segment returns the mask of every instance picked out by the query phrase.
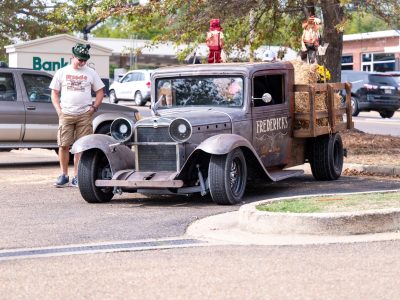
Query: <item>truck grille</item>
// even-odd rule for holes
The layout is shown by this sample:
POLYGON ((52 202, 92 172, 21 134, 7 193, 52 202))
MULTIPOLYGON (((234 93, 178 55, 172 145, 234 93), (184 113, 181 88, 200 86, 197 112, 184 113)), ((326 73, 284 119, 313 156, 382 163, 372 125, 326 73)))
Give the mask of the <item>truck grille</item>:
POLYGON ((156 128, 150 127, 137 127, 136 132, 136 142, 139 144, 136 148, 137 159, 136 163, 138 171, 177 171, 177 145, 166 145, 163 143, 169 143, 173 142, 168 132, 168 127, 160 127, 156 128), (140 143, 149 143, 147 142, 160 143, 156 145, 140 145, 140 143))

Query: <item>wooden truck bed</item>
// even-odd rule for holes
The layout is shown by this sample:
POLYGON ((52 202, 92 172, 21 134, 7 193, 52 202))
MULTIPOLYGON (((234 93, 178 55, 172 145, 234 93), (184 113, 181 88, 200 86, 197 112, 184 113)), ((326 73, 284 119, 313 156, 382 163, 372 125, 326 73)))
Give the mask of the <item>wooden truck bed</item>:
POLYGON ((318 84, 303 85, 295 84, 294 92, 308 93, 309 105, 310 108, 308 112, 295 112, 295 121, 300 122, 303 124, 308 124, 308 127, 304 128, 303 127, 294 129, 294 137, 301 138, 315 137, 321 135, 338 132, 347 129, 352 129, 354 126, 352 119, 351 96, 351 83, 316 83, 318 84), (316 93, 320 93, 322 92, 326 93, 326 104, 327 110, 316 110, 315 106, 316 93), (334 95, 338 90, 345 91, 345 106, 335 107, 334 95), (326 122, 319 122, 324 118, 326 122))

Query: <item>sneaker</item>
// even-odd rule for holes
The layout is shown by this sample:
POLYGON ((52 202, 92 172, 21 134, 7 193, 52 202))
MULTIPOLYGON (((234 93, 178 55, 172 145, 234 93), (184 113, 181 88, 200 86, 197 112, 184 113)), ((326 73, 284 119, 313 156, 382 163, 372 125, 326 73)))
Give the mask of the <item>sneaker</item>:
POLYGON ((74 176, 71 181, 71 184, 69 184, 73 187, 78 187, 78 180, 77 176, 74 176))
POLYGON ((63 174, 61 175, 57 178, 57 180, 54 184, 54 186, 59 187, 63 187, 67 186, 67 185, 69 182, 69 177, 63 174))

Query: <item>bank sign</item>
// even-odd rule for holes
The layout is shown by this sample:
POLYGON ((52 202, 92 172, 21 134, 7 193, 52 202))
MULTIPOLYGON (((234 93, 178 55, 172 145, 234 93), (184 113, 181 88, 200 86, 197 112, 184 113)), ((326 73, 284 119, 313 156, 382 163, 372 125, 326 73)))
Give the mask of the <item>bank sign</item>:
POLYGON ((43 60, 42 58, 34 56, 33 59, 33 69, 36 70, 52 71, 56 71, 59 69, 64 67, 70 63, 70 61, 65 61, 62 57, 60 61, 51 61, 43 60))

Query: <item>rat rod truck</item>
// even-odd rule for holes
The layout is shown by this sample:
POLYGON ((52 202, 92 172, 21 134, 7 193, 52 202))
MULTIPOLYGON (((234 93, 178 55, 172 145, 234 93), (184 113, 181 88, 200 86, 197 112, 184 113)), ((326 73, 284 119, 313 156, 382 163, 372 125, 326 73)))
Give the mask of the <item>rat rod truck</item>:
POLYGON ((279 62, 275 63, 246 63, 193 65, 162 68, 155 71, 152 76, 152 117, 142 119, 133 124, 129 119, 117 118, 111 125, 111 136, 96 134, 81 138, 73 145, 72 153, 83 152, 78 171, 79 190, 83 198, 90 203, 109 202, 114 195, 123 192, 161 194, 183 194, 200 193, 205 196, 208 191, 216 204, 236 204, 241 201, 248 181, 264 180, 273 182, 300 175, 304 171, 287 168, 310 162, 313 177, 318 180, 335 180, 341 175, 345 151, 339 131, 353 127, 351 116, 350 85, 341 83, 305 85, 294 85, 294 68, 290 63, 279 62), (295 113, 295 92, 307 93, 309 108, 307 112, 295 113), (326 110, 319 111, 314 107, 317 93, 326 93, 326 110), (334 92, 345 89, 346 106, 335 107, 334 92), (295 127, 295 122, 302 122, 308 126, 295 127), (326 119, 325 125, 318 121, 326 119))

